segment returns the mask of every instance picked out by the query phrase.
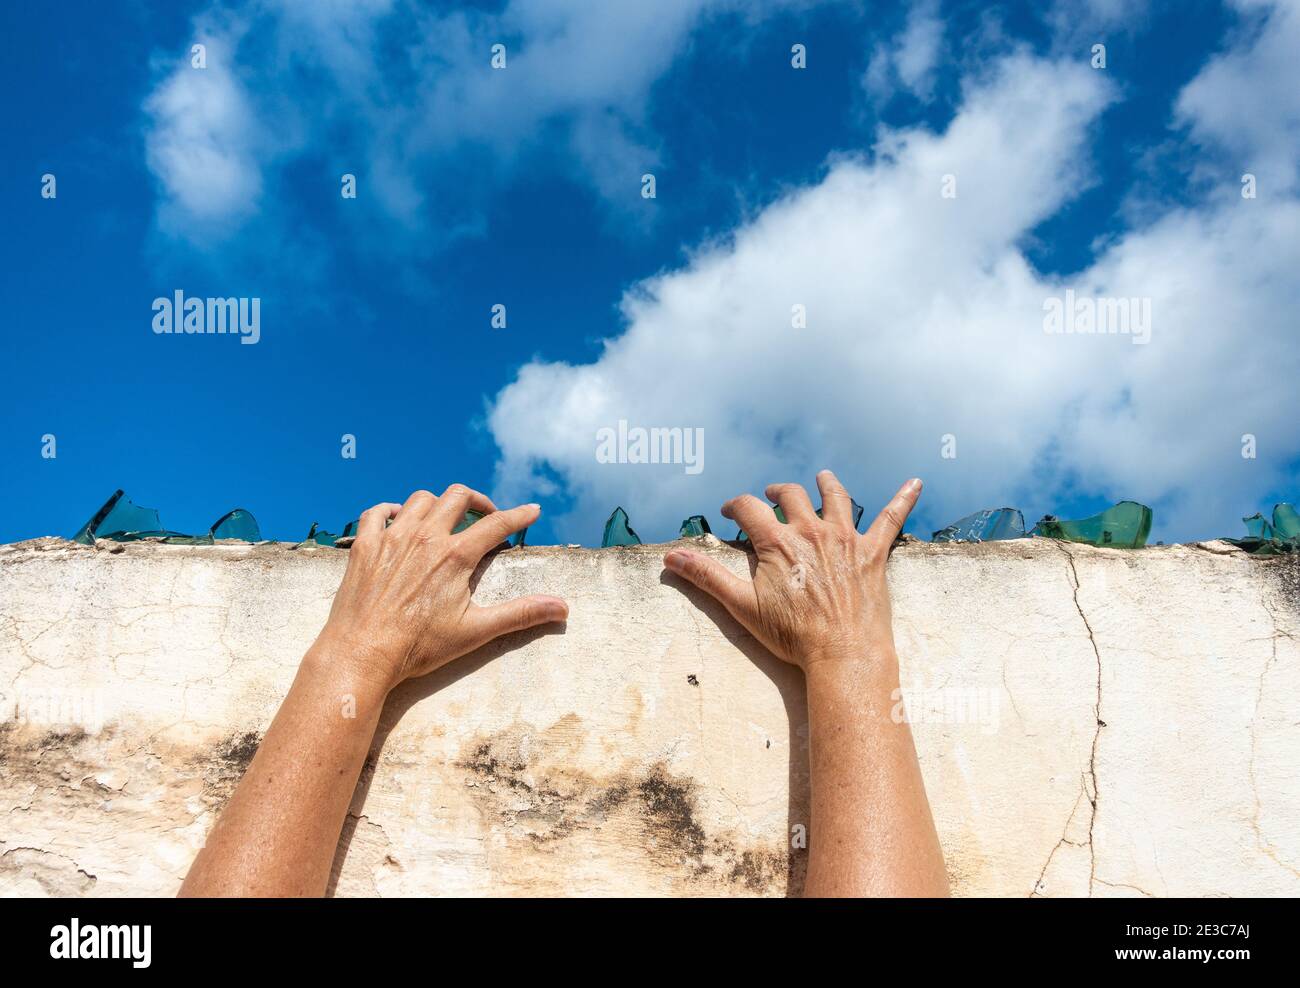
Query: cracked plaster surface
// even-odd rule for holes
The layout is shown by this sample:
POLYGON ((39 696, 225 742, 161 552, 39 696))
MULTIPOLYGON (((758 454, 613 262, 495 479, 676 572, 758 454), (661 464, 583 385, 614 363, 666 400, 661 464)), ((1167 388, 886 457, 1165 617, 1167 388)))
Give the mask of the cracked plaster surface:
MULTIPOLYGON (((1300 895, 1300 559, 1253 560, 1222 542, 1121 551, 1031 540, 973 546, 901 543, 889 563, 904 694, 955 892, 960 895, 1300 895)), ((390 699, 342 834, 330 887, 338 895, 489 894, 779 895, 799 891, 807 852, 789 846, 801 828, 817 839, 807 812, 807 729, 801 673, 771 657, 713 604, 661 571, 661 546, 598 551, 544 547, 502 551, 484 571, 476 595, 485 602, 528 592, 559 593, 571 602, 564 633, 517 635, 398 690, 390 699)), ((0 547, 0 895, 172 895, 247 763, 326 613, 346 561, 346 550, 264 545, 83 547, 48 538, 0 547)), ((698 546, 747 574, 745 553, 707 538, 698 546)))

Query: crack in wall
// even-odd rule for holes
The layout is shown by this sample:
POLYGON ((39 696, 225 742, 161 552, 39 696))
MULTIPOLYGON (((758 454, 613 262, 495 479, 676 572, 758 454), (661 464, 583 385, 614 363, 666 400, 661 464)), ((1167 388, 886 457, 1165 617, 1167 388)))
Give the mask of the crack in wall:
POLYGON ((42 848, 29 846, 16 846, 5 850, 0 856, 0 873, 9 872, 28 878, 40 885, 50 895, 61 897, 84 895, 98 882, 97 876, 88 872, 73 859, 63 854, 42 848))
MULTIPOLYGON (((1094 715, 1096 726, 1090 748, 1088 768, 1084 784, 1084 794, 1088 799, 1091 809, 1088 825, 1088 846, 1090 858, 1088 894, 1091 898, 1096 880, 1096 850, 1094 837, 1100 801, 1100 789, 1096 768, 1097 754, 1102 727, 1106 726, 1101 716, 1103 677, 1102 660, 1093 629, 1080 603, 1079 592, 1081 585, 1073 555, 1065 542, 1053 542, 1055 546, 1066 556, 1071 577, 1072 597, 1076 609, 1085 627, 1096 661, 1097 670, 1094 715), (1087 788, 1087 779, 1091 779, 1091 794, 1087 788)), ((1037 883, 1031 895, 1037 892, 1037 883)), ((1047 865, 1042 869, 1045 875, 1047 865)), ((1043 880, 1040 873, 1039 884, 1043 880)))
POLYGON ((1256 768, 1258 743, 1257 732, 1257 722, 1264 697, 1265 680, 1278 659, 1277 643, 1279 636, 1294 640, 1290 633, 1281 630, 1276 613, 1269 604, 1265 596, 1261 595, 1261 605, 1272 621, 1274 632, 1271 638, 1271 654, 1260 673, 1253 712, 1248 727, 1250 738, 1250 754, 1248 764, 1248 773, 1253 801, 1251 828, 1262 851, 1271 860, 1294 876, 1300 879, 1300 870, 1280 858, 1271 841, 1267 839, 1260 826, 1262 811, 1256 768))

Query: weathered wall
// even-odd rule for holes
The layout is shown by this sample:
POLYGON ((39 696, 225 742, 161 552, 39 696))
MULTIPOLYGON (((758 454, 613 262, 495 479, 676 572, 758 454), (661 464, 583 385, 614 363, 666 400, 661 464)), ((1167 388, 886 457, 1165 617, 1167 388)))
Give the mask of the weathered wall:
MULTIPOLYGON (((979 546, 903 544, 889 566, 909 709, 955 892, 967 895, 1300 895, 1300 571, 1295 560, 1255 561, 1221 543, 1121 552, 1037 540, 979 546)), ((806 852, 786 850, 807 815, 806 717, 801 674, 769 656, 715 606, 661 571, 659 547, 596 551, 545 547, 505 551, 490 564, 477 592, 483 600, 536 591, 566 596, 572 612, 564 633, 520 635, 394 693, 354 800, 335 866, 337 894, 781 894, 798 889, 806 852)), ((323 624, 347 551, 283 546, 78 546, 47 538, 0 548, 0 894, 171 895, 285 693, 301 654, 323 624)), ((745 573, 745 554, 710 540, 710 551, 745 573)))

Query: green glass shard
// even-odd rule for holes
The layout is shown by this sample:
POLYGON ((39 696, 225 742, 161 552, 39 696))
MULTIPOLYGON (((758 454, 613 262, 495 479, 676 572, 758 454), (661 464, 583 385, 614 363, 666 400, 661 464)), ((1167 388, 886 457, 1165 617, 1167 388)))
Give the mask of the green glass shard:
POLYGON ((326 547, 333 547, 339 537, 327 531, 320 529, 317 523, 313 522, 306 537, 300 545, 306 545, 310 543, 326 547))
POLYGON ((679 538, 703 536, 712 532, 705 516, 699 515, 692 515, 683 521, 679 530, 679 538))
POLYGON ((1247 528, 1248 538, 1268 540, 1273 538, 1274 534, 1271 524, 1260 513, 1242 519, 1247 528))
POLYGON ((1275 536, 1285 539, 1300 538, 1300 514, 1290 503, 1282 503, 1275 506, 1273 516, 1273 527, 1275 536))
MULTIPOLYGON (((860 521, 864 513, 864 508, 851 498, 853 528, 859 530, 860 521)), ((783 511, 779 505, 773 505, 774 514, 783 525, 788 523, 783 511)), ((748 537, 743 529, 738 532, 736 540, 741 542, 748 541, 748 537)), ((816 513, 819 518, 823 517, 822 508, 817 508, 816 513)))
POLYGON ((253 515, 245 509, 237 508, 228 513, 216 522, 210 530, 210 534, 214 540, 229 539, 234 539, 250 542, 256 542, 261 540, 260 529, 253 515))
POLYGON ((965 517, 933 534, 932 541, 937 542, 967 541, 972 542, 998 541, 1023 538, 1027 537, 1022 513, 1017 509, 1005 508, 987 509, 965 517))
POLYGON ((461 521, 452 529, 452 534, 457 534, 467 529, 476 522, 480 520, 484 517, 482 513, 472 509, 468 509, 461 521))
POLYGON ((97 537, 110 537, 121 534, 147 532, 158 535, 166 535, 161 530, 161 523, 156 509, 136 507, 125 495, 119 488, 73 537, 73 541, 91 546, 97 537))
POLYGON ((1247 536, 1243 539, 1225 539, 1225 541, 1255 555, 1275 555, 1300 551, 1300 515, 1290 503, 1275 504, 1271 523, 1258 513, 1243 520, 1247 528, 1247 536))
POLYGON ((1153 513, 1149 507, 1133 501, 1122 501, 1099 514, 1085 519, 1071 521, 1058 519, 1049 515, 1040 520, 1031 534, 1048 538, 1114 548, 1140 548, 1145 546, 1153 522, 1153 513))
POLYGON ((641 545, 641 539, 630 526, 627 513, 619 506, 614 511, 605 524, 601 547, 641 545))
POLYGON ((347 537, 355 537, 359 523, 359 519, 346 523, 340 536, 340 538, 347 537))
POLYGON ((218 519, 205 535, 186 535, 179 533, 168 533, 161 539, 164 543, 175 545, 210 545, 222 539, 250 542, 260 541, 260 529, 253 515, 245 509, 237 508, 218 519))
POLYGON ((122 542, 154 538, 176 545, 200 545, 213 544, 216 539, 235 539, 252 542, 260 540, 260 530, 253 515, 244 509, 236 509, 221 517, 205 535, 188 535, 163 529, 157 510, 135 506, 124 494, 123 490, 118 490, 74 536, 73 541, 89 545, 99 538, 122 542))

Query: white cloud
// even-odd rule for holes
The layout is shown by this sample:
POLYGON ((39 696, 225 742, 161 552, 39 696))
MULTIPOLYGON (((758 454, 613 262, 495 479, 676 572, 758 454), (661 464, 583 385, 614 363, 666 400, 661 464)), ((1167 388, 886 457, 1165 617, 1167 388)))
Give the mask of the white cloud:
POLYGON ((877 47, 868 65, 863 82, 869 93, 879 98, 887 98, 897 87, 925 100, 929 99, 933 89, 935 69, 938 63, 944 35, 944 22, 939 18, 939 0, 922 0, 910 8, 904 30, 892 42, 877 47))
POLYGON ((1046 9, 1044 16, 1046 22, 1052 28, 1057 49, 1064 55, 1066 49, 1087 51, 1092 43, 1103 42, 1116 35, 1134 34, 1147 25, 1151 10, 1150 0, 1054 0, 1046 9))
POLYGON ((146 135, 146 161, 161 185, 160 220, 164 229, 200 241, 255 211, 263 189, 259 158, 267 148, 265 136, 253 114, 250 98, 230 68, 231 56, 238 43, 239 29, 228 26, 196 31, 196 42, 206 46, 206 67, 193 67, 188 50, 144 106, 153 123, 146 135))
POLYGON ((1178 102, 1178 120, 1190 126, 1194 137, 1227 154, 1238 173, 1254 173, 1265 192, 1294 192, 1300 179, 1300 72, 1297 68, 1297 55, 1300 51, 1300 1, 1286 0, 1275 4, 1264 0, 1238 0, 1233 4, 1245 20, 1242 43, 1213 60, 1183 91, 1178 102))
MULTIPOLYGON (((664 0, 654 3, 593 3, 588 0, 511 0, 499 11, 467 10, 442 13, 410 0, 268 0, 229 7, 217 5, 196 20, 198 34, 211 46, 208 70, 194 70, 184 61, 164 76, 146 102, 148 163, 160 184, 163 226, 179 231, 194 223, 233 229, 253 210, 270 173, 303 147, 328 153, 346 130, 353 158, 339 164, 361 175, 394 221, 425 234, 468 222, 465 216, 430 215, 429 180, 460 151, 483 149, 494 173, 508 172, 523 151, 556 138, 597 192, 617 207, 633 208, 640 203, 640 175, 659 163, 654 136, 646 133, 645 110, 651 87, 688 47, 693 32, 711 17, 732 12, 753 20, 821 0, 664 0), (507 68, 493 71, 489 61, 494 43, 507 48, 507 68)), ((484 169, 468 169, 477 180, 484 169)))
POLYGON ((1088 130, 1110 98, 1105 77, 1078 59, 1049 63, 1018 54, 964 93, 962 109, 944 134, 908 131, 883 135, 875 160, 838 159, 821 182, 772 206, 724 243, 707 246, 686 267, 648 279, 623 299, 626 329, 588 366, 533 362, 498 395, 488 421, 500 449, 497 490, 505 500, 529 498, 557 479, 573 498, 573 511, 555 522, 562 538, 588 541, 613 504, 623 503, 643 537, 664 540, 691 511, 713 512, 728 497, 778 479, 811 482, 815 469, 830 465, 872 509, 905 478, 918 473, 930 481, 920 531, 985 506, 1017 504, 1031 515, 1054 508, 1057 498, 1080 493, 1137 498, 1157 506, 1157 536, 1187 538, 1227 533, 1300 451, 1300 396, 1288 385, 1300 368, 1288 315, 1297 309, 1298 204, 1220 199, 1200 210, 1181 210, 1114 243, 1090 270, 1059 282, 1038 276, 1017 247, 1029 231, 1071 199, 1086 183, 1088 130), (1137 347, 1125 336, 1050 336, 1043 333, 1043 300, 1068 288, 1093 295, 1151 297, 1154 323, 1151 343, 1137 347), (646 427, 704 427, 707 440, 704 473, 690 477, 681 467, 599 464, 594 457, 596 431, 621 419, 646 427), (1260 460, 1241 459, 1240 436, 1259 436, 1260 460), (958 459, 940 459, 941 436, 957 436, 958 459), (808 329, 790 328, 794 303, 807 305, 808 329), (944 174, 956 176, 958 199, 940 198, 944 174))

